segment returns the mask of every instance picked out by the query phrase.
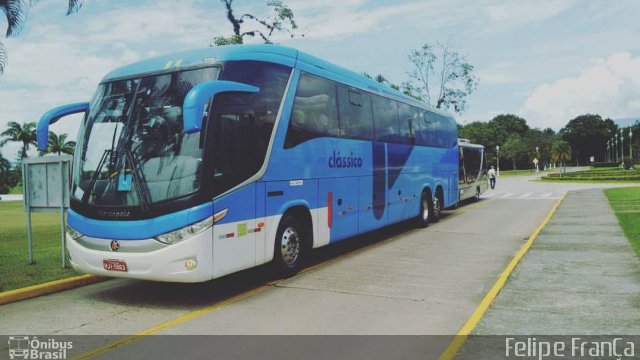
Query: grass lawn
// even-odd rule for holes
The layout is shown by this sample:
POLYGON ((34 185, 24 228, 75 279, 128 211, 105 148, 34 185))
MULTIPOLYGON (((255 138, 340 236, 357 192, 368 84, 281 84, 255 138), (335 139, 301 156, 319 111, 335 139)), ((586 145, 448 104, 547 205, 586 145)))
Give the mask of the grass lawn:
POLYGON ((617 167, 613 168, 592 168, 587 170, 563 173, 564 174, 557 173, 549 174, 541 178, 542 181, 557 182, 574 182, 597 183, 640 183, 640 170, 638 169, 626 170, 617 167))
POLYGON ((9 191, 9 194, 23 194, 23 190, 22 185, 19 185, 13 188, 9 191))
POLYGON ((630 241, 637 255, 640 256, 640 187, 629 187, 625 188, 608 189, 604 191, 614 211, 625 234, 630 241))
POLYGON ((21 201, 11 201, 9 202, 0 202, 0 292, 68 277, 78 275, 72 268, 61 269, 60 216, 59 212, 43 213, 32 213, 34 265, 28 265, 28 244, 26 222, 26 215, 21 201))

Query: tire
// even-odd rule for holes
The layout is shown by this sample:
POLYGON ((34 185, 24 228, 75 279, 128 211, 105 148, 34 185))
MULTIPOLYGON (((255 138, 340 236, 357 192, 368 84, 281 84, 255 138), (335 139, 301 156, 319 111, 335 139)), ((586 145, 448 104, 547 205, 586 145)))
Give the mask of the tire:
POLYGON ((416 218, 416 222, 418 227, 423 228, 427 227, 431 219, 432 200, 430 194, 427 190, 423 190, 421 197, 420 204, 420 210, 418 215, 416 218))
POLYGON ((479 201, 480 199, 480 188, 478 188, 480 187, 476 188, 476 192, 474 198, 473 198, 475 202, 479 201))
POLYGON ((303 267, 306 253, 306 233, 294 216, 290 215, 285 215, 281 221, 276 234, 273 264, 275 275, 283 277, 289 277, 300 271, 303 267))
POLYGON ((437 190, 436 195, 433 199, 431 203, 431 212, 430 210, 431 218, 431 222, 435 223, 439 221, 441 217, 442 213, 443 199, 442 191, 441 190, 437 190))

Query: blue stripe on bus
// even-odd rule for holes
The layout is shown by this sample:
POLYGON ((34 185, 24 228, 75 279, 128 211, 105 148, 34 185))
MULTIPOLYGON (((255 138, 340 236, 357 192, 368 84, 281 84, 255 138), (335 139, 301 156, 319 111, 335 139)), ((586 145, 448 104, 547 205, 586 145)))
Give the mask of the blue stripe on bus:
POLYGON ((70 227, 87 236, 98 238, 110 238, 122 240, 135 240, 148 239, 171 231, 176 230, 205 219, 213 214, 213 205, 211 201, 207 203, 188 209, 150 219, 126 221, 102 220, 98 220, 85 217, 69 209, 67 222, 70 227))

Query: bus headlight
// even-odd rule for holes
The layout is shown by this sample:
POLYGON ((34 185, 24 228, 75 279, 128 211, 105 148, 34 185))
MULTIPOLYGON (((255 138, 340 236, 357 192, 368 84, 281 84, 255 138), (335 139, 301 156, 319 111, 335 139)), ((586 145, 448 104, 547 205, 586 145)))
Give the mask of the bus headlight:
POLYGON ((66 225, 66 233, 70 235, 73 240, 75 240, 83 236, 83 234, 77 231, 68 225, 66 225))
POLYGON ((213 215, 201 221, 187 226, 183 228, 172 231, 161 235, 156 236, 155 239, 163 243, 170 244, 174 244, 189 238, 195 235, 204 231, 209 228, 213 225, 213 215))

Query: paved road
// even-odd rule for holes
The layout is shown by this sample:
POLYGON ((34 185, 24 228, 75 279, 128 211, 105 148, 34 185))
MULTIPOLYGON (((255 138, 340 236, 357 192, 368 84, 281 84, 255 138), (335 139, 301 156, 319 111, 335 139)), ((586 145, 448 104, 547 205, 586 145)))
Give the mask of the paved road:
MULTIPOLYGON (((531 176, 499 179, 497 189, 487 193, 480 202, 447 212, 441 222, 419 230, 402 225, 357 238, 317 251, 318 261, 333 260, 287 280, 271 284, 264 289, 241 300, 163 330, 158 334, 455 334, 465 322, 524 241, 541 222, 563 191, 593 187, 593 184, 530 183, 531 176)), ((115 280, 0 307, 0 334, 133 334, 259 287, 267 281, 262 267, 203 284, 168 284, 127 280, 115 280)))

